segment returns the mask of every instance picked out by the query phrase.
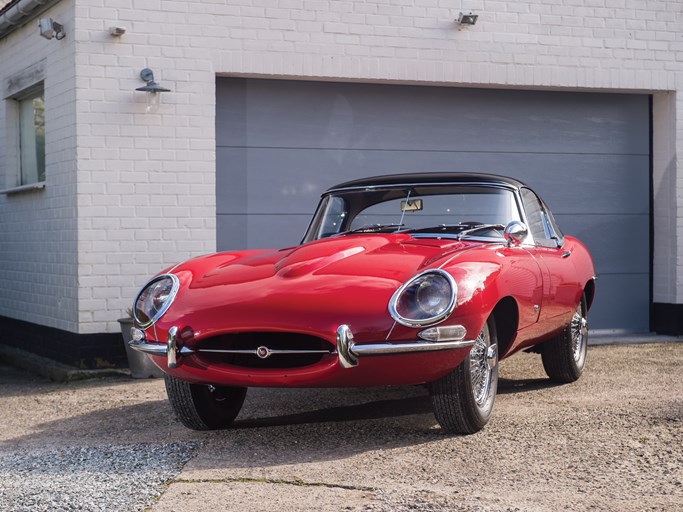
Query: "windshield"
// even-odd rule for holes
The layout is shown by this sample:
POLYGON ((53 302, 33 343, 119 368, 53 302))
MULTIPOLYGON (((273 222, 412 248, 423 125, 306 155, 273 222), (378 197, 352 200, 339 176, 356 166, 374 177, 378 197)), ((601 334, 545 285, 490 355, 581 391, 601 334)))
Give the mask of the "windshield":
POLYGON ((515 195, 511 189, 489 185, 418 185, 342 191, 332 193, 324 196, 303 241, 306 242, 322 238, 349 233, 383 233, 400 231, 423 237, 430 236, 449 236, 456 237, 471 236, 501 238, 503 228, 511 221, 521 219, 515 195))

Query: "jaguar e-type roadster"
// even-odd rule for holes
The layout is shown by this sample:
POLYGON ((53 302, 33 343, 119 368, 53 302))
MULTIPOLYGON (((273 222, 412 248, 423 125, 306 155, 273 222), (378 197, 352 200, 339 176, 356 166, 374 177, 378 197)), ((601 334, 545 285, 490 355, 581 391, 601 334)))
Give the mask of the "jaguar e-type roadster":
POLYGON ((481 174, 430 173, 381 176, 347 182, 326 190, 300 245, 283 249, 232 251, 199 257, 164 270, 145 285, 135 299, 132 348, 144 352, 164 371, 168 398, 179 420, 189 428, 201 430, 227 428, 238 415, 249 387, 356 387, 398 385, 428 385, 437 422, 446 433, 468 434, 479 431, 490 419, 497 390, 499 361, 522 349, 540 353, 545 370, 552 381, 568 383, 578 379, 585 367, 588 337, 587 315, 595 293, 595 272, 589 252, 580 241, 562 233, 546 204, 525 184, 510 178, 481 174))

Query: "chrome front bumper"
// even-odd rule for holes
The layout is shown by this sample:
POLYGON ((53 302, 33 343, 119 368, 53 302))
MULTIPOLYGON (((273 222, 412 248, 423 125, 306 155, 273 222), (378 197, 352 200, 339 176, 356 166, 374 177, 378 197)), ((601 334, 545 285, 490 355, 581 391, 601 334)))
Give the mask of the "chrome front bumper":
POLYGON ((341 325, 337 330, 336 338, 339 363, 343 368, 351 368, 358 365, 358 358, 367 356, 439 351, 465 348, 470 347, 474 344, 475 340, 461 340, 434 342, 422 341, 409 342, 397 344, 388 343, 360 344, 355 344, 351 330, 347 325, 341 325))
POLYGON ((339 326, 336 332, 337 350, 333 352, 322 350, 296 351, 269 349, 263 346, 253 350, 190 349, 184 346, 179 347, 177 342, 178 330, 174 325, 169 331, 167 343, 150 343, 142 339, 130 341, 129 345, 132 349, 152 355, 167 357, 167 366, 172 369, 177 367, 179 357, 197 352, 254 354, 262 358, 268 357, 273 354, 298 353, 322 353, 337 354, 340 366, 344 368, 351 368, 358 365, 358 358, 369 356, 427 352, 459 349, 471 347, 475 341, 462 339, 445 341, 419 341, 400 343, 385 343, 356 344, 351 329, 344 324, 339 326))

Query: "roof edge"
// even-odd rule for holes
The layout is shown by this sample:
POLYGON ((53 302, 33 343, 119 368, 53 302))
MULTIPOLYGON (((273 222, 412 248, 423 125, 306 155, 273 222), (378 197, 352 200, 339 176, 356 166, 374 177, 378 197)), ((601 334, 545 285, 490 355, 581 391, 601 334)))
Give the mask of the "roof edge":
POLYGON ((60 1, 61 0, 12 0, 0 10, 0 39, 5 37, 17 29, 23 26, 40 14, 60 1))

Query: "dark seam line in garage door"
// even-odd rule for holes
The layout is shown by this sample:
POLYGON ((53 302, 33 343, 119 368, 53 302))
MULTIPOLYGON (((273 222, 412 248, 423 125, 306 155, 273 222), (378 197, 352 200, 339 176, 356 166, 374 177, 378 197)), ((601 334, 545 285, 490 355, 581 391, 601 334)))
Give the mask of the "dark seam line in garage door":
POLYGON ((232 216, 243 216, 247 215, 252 216, 270 216, 274 215, 281 216, 300 216, 304 215, 308 217, 311 216, 310 212, 296 213, 273 212, 271 213, 256 213, 250 212, 252 213, 217 213, 217 215, 232 216))
POLYGON ((582 211, 579 213, 572 212, 562 213, 562 210, 553 208, 554 217, 567 216, 578 216, 576 215, 585 216, 613 216, 618 215, 621 217, 629 216, 636 217, 649 217, 649 212, 633 213, 619 213, 621 212, 613 213, 594 213, 582 211))
POLYGON ((232 145, 218 145, 217 143, 216 148, 245 149, 288 150, 316 151, 362 151, 385 152, 414 152, 437 153, 459 153, 482 154, 523 154, 556 155, 569 155, 592 156, 596 155, 605 156, 649 156, 649 153, 610 153, 588 152, 553 152, 531 151, 499 151, 483 150, 479 151, 471 150, 440 150, 413 148, 390 148, 386 149, 376 148, 344 148, 322 147, 302 147, 280 146, 254 146, 232 145))

